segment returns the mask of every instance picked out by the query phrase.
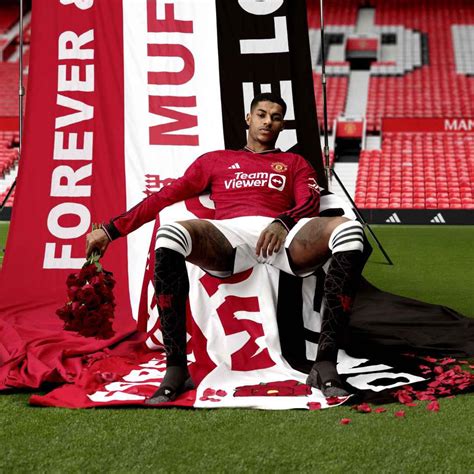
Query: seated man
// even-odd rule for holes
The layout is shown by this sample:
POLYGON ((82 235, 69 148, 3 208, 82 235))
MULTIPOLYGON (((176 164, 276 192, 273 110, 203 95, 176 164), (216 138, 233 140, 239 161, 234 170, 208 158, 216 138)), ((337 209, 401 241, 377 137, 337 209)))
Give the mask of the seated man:
POLYGON ((188 168, 183 176, 87 236, 87 255, 94 250, 104 253, 110 241, 127 234, 153 219, 167 206, 210 190, 215 206, 215 220, 193 219, 160 226, 156 236, 154 281, 167 361, 167 369, 161 386, 148 402, 155 403, 171 401, 189 386, 186 352, 185 310, 189 289, 185 260, 199 266, 215 276, 224 277, 249 269, 258 263, 265 263, 291 274, 303 277, 309 275, 331 258, 324 286, 325 309, 323 313, 317 357, 307 379, 308 384, 321 390, 326 397, 348 395, 336 370, 337 354, 340 337, 347 323, 362 267, 363 231, 361 223, 341 217, 318 217, 320 193, 313 168, 299 155, 275 150, 275 143, 283 127, 286 104, 280 97, 266 93, 255 96, 246 119, 249 128, 247 144, 244 149, 236 151, 225 150, 205 153, 188 168))

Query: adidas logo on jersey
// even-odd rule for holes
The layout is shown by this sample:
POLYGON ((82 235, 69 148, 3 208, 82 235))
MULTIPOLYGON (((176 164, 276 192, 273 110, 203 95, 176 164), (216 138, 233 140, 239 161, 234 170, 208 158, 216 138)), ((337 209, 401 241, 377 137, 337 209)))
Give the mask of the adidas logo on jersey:
POLYGON ((240 169, 240 167, 239 163, 235 162, 237 163, 235 163, 232 165, 227 168, 229 169, 240 169))
POLYGON ((430 220, 431 223, 440 224, 445 224, 446 222, 441 213, 438 213, 434 218, 430 220))
POLYGON ((390 217, 386 219, 387 224, 388 223, 392 223, 399 224, 401 223, 401 221, 398 216, 397 213, 393 213, 390 217))

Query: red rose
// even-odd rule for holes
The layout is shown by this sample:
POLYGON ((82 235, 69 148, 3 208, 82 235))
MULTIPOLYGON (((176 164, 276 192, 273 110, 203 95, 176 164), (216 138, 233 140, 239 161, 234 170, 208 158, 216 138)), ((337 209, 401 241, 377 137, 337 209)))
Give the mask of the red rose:
POLYGON ((78 293, 78 297, 81 302, 86 305, 88 309, 94 309, 98 307, 100 303, 100 298, 96 293, 92 285, 88 284, 88 285, 83 286, 81 290, 80 295, 78 293))
POLYGON ((116 283, 111 272, 104 272, 104 284, 111 289, 113 289, 116 283))
MULTIPOLYGON (((73 312, 74 318, 79 320, 83 320, 86 316, 88 312, 87 308, 84 304, 80 304, 78 303, 77 302, 77 307, 73 307, 72 312, 73 312)), ((74 306, 76 302, 71 305, 74 306)))
POLYGON ((74 286, 82 286, 78 284, 78 275, 76 274, 71 274, 67 277, 66 282, 66 284, 68 288, 74 286))
POLYGON ((56 313, 60 318, 61 319, 66 322, 72 319, 73 317, 71 306, 70 304, 65 304, 65 305, 57 310, 56 313))
POLYGON ((104 303, 108 303, 113 302, 115 298, 114 297, 112 290, 108 287, 104 285, 101 285, 99 289, 98 287, 97 290, 96 290, 101 302, 104 303))
POLYGON ((112 337, 115 333, 112 327, 112 323, 114 316, 115 299, 112 290, 115 284, 112 274, 103 270, 96 255, 80 270, 79 274, 69 274, 66 280, 67 291, 69 302, 55 312, 64 322, 64 329, 77 332, 85 337, 108 338, 112 337))
POLYGON ((95 336, 100 339, 108 339, 112 337, 115 333, 115 331, 113 330, 111 321, 105 321, 99 329, 95 336))
POLYGON ((90 284, 96 287, 103 285, 104 281, 104 277, 103 273, 98 273, 90 279, 90 284))
POLYGON ((94 264, 90 264, 85 266, 80 270, 79 277, 87 281, 90 281, 93 277, 97 275, 98 271, 98 267, 94 264))
POLYGON ((77 295, 80 290, 81 289, 77 286, 72 286, 68 288, 67 293, 68 297, 70 301, 77 301, 78 297, 77 295))
POLYGON ((103 318, 98 311, 88 311, 82 319, 82 325, 81 334, 89 337, 96 334, 103 322, 103 318))
POLYGON ((102 304, 98 310, 104 320, 109 320, 113 319, 114 315, 113 305, 109 304, 102 304))

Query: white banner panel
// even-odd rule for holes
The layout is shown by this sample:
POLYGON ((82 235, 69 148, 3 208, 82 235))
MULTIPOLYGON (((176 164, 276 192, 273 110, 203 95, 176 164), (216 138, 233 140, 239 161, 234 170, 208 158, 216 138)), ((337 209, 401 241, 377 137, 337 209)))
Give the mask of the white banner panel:
MULTIPOLYGON (((218 61, 216 8, 214 0, 180 0, 163 2, 158 0, 123 0, 124 36, 125 154, 128 209, 146 197, 146 192, 155 192, 169 180, 179 177, 196 158, 207 151, 224 148, 218 61)), ((135 320, 137 316, 143 276, 153 223, 149 223, 128 237, 128 258, 130 281, 130 296, 135 320)))

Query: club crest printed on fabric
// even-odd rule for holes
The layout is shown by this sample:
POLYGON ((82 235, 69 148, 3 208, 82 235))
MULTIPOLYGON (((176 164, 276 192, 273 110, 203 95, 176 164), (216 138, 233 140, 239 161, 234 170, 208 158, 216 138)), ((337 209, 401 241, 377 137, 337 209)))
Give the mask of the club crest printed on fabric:
POLYGON ((271 164, 272 169, 276 172, 281 173, 286 172, 288 168, 286 164, 285 163, 277 162, 276 162, 271 164))

